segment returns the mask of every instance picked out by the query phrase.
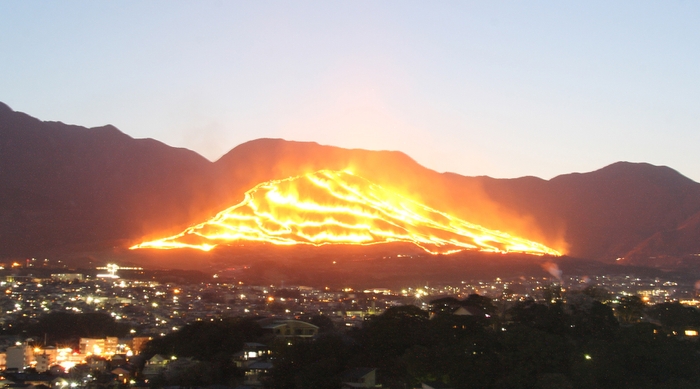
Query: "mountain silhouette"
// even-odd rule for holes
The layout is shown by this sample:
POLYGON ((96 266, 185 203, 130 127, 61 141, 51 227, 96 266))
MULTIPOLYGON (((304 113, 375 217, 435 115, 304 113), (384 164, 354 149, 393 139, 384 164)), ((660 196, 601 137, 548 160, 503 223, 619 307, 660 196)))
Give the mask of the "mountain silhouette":
POLYGON ((25 257, 126 247, 147 240, 175 234, 241 201, 245 192, 261 182, 325 170, 350 170, 375 183, 466 221, 542 243, 575 257, 664 267, 700 253, 700 185, 670 168, 642 163, 619 162, 593 172, 566 174, 547 180, 531 177, 496 179, 484 176, 469 177, 426 169, 401 152, 349 149, 276 139, 259 139, 239 145, 214 163, 189 150, 171 147, 152 139, 133 139, 112 126, 88 128, 55 122, 44 122, 0 104, 0 257, 25 257))

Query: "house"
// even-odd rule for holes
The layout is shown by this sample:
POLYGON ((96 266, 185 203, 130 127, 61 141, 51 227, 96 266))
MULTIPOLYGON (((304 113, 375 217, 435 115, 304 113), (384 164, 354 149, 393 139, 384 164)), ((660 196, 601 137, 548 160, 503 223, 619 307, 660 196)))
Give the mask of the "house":
POLYGON ((341 388, 345 389, 356 388, 372 388, 376 387, 376 369, 372 368, 353 368, 355 369, 348 370, 341 374, 341 380, 342 384, 341 388))
POLYGON ((264 385, 263 383, 264 375, 268 373, 273 367, 272 363, 265 361, 257 361, 248 365, 246 372, 245 370, 244 383, 245 386, 260 387, 264 385))
POLYGON ((433 319, 440 314, 447 314, 457 316, 465 316, 485 318, 489 318, 491 316, 485 313, 484 311, 477 307, 471 306, 466 306, 461 305, 457 306, 444 306, 440 307, 439 313, 434 311, 430 313, 430 319, 433 319))
POLYGON ((461 306, 455 310, 452 314, 458 316, 473 316, 484 317, 484 313, 477 308, 476 307, 468 306, 461 306))
POLYGON ((112 370, 111 369, 111 374, 114 374, 117 378, 118 381, 125 383, 130 379, 132 375, 131 371, 126 369, 122 367, 118 367, 112 370))
POLYGON ((110 360, 110 365, 113 367, 117 367, 129 365, 126 356, 123 354, 114 354, 110 360))
POLYGON ((170 360, 159 354, 155 354, 151 359, 149 359, 143 369, 142 374, 146 377, 151 378, 157 376, 164 371, 170 361, 170 360))
POLYGON ((312 324, 297 320, 279 320, 262 326, 263 330, 272 333, 275 337, 282 338, 296 337, 307 338, 312 338, 318 334, 319 327, 312 324))
POLYGON ((85 363, 89 366, 90 371, 95 372, 103 372, 107 370, 107 359, 94 355, 90 355, 85 359, 85 363))

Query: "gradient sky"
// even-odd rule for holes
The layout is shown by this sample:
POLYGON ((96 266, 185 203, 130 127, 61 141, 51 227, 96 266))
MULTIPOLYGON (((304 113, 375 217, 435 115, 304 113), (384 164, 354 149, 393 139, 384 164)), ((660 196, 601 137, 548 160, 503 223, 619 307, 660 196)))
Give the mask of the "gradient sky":
POLYGON ((170 145, 192 149, 213 161, 240 143, 265 136, 354 148, 403 151, 425 166, 440 171, 505 178, 531 175, 548 178, 564 173, 593 171, 621 159, 669 166, 700 182, 700 1, 502 1, 415 2, 405 1, 6 1, 0 1, 0 101, 40 119, 92 127, 111 123, 134 138, 154 138, 170 145))

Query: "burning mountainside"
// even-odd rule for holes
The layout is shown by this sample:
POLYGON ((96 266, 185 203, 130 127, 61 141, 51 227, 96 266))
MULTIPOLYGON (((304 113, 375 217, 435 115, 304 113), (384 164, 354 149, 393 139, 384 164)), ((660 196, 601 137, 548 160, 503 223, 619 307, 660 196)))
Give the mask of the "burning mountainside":
POLYGON ((348 172, 325 170, 296 177, 262 183, 247 192, 242 202, 221 212, 208 221, 191 227, 177 235, 137 245, 130 248, 154 248, 161 249, 192 248, 208 251, 221 244, 245 241, 266 242, 279 245, 307 244, 311 245, 340 244, 356 244, 365 245, 394 242, 407 242, 415 244, 431 254, 447 254, 465 250, 475 250, 493 252, 515 252, 539 255, 561 255, 557 251, 538 243, 472 224, 426 206, 387 190, 363 178, 348 172))

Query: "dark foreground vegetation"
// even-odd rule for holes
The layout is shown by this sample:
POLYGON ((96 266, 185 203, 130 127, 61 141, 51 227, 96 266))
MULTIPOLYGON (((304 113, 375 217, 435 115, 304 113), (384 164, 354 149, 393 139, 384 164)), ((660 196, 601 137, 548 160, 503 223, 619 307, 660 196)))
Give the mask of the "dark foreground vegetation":
POLYGON ((193 358, 201 362, 188 371, 181 371, 175 380, 153 380, 153 386, 180 385, 185 386, 218 384, 235 385, 244 374, 229 362, 245 342, 266 342, 273 349, 269 360, 275 367, 263 378, 269 388, 340 388, 342 372, 355 367, 377 368, 377 383, 390 388, 418 388, 422 382, 438 381, 455 388, 693 388, 700 387, 700 345, 693 336, 686 336, 686 330, 697 330, 700 325, 700 311, 674 302, 647 307, 636 296, 629 297, 612 306, 599 301, 603 299, 599 291, 588 290, 562 298, 554 292, 548 304, 528 301, 494 305, 490 299, 475 295, 461 301, 448 297, 433 301, 431 313, 412 306, 395 307, 366 321, 363 328, 345 332, 337 331, 326 317, 319 316, 312 319, 323 329, 315 339, 275 339, 265 334, 253 319, 225 319, 221 321, 194 323, 173 334, 151 342, 145 353, 146 359, 157 353, 193 358), (469 315, 454 315, 459 306, 468 308, 469 315))

